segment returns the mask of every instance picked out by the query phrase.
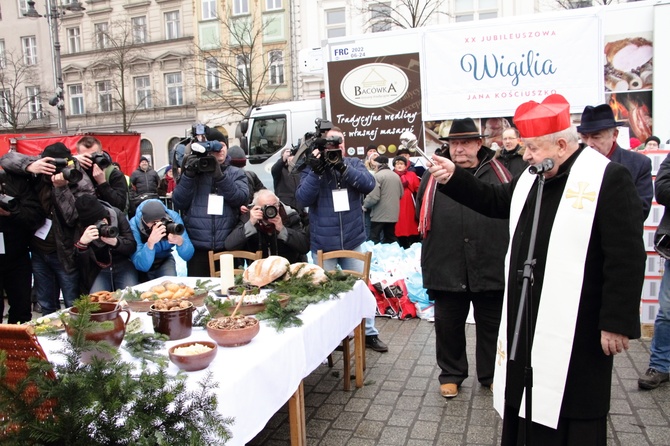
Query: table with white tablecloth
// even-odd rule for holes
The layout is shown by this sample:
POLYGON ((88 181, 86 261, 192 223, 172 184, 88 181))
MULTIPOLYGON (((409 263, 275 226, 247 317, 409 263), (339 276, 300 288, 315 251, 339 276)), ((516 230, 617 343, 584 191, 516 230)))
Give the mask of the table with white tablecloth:
MULTIPOLYGON (((213 390, 218 399, 218 409, 223 416, 235 418, 234 424, 230 428, 233 436, 228 445, 243 445, 255 437, 264 427, 270 418, 288 401, 291 428, 292 444, 301 445, 306 442, 302 380, 318 367, 346 336, 361 324, 361 318, 374 317, 376 304, 374 298, 363 281, 358 281, 352 290, 334 299, 310 305, 300 314, 303 326, 287 328, 280 333, 263 321, 258 335, 247 345, 233 348, 219 347, 217 355, 208 368, 202 371, 187 373, 187 386, 192 389, 211 372, 218 387, 213 390)), ((136 286, 138 290, 143 291, 166 280, 193 286, 198 279, 206 280, 211 278, 163 277, 136 286)), ((192 335, 185 339, 166 342, 166 349, 185 341, 211 340, 203 328, 193 328, 192 335)), ((153 332, 151 317, 144 313, 133 313, 131 318, 139 316, 143 324, 142 331, 153 332)), ((48 356, 59 348, 58 344, 45 338, 39 338, 48 356)), ((171 362, 167 373, 176 374, 179 369, 171 362)), ((129 359, 128 353, 123 353, 124 358, 129 359)))

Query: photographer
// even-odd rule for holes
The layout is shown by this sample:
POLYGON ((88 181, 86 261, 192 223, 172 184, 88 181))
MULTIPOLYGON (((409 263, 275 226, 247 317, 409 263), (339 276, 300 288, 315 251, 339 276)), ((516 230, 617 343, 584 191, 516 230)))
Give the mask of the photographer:
MULTIPOLYGON (((10 174, 0 169, 0 243, 3 248, 0 252, 0 293, 6 295, 9 305, 7 324, 12 324, 28 322, 32 319, 31 308, 31 275, 32 271, 29 245, 33 232, 44 223, 45 214, 36 195, 31 190, 29 177, 10 174)), ((4 314, 4 298, 0 297, 0 314, 4 314)))
POLYGON ((194 277, 210 277, 208 251, 223 251, 225 239, 235 226, 238 220, 240 206, 247 203, 248 187, 247 178, 242 170, 228 165, 227 140, 223 142, 217 141, 195 142, 191 143, 191 153, 183 158, 182 175, 173 192, 172 198, 175 209, 182 212, 185 225, 195 249, 194 255, 188 262, 188 275, 194 277))
POLYGON ((140 273, 141 282, 163 276, 177 276, 175 259, 172 254, 173 248, 177 246, 177 252, 184 261, 189 261, 193 255, 194 248, 184 228, 183 221, 177 212, 167 209, 161 201, 156 199, 150 199, 140 204, 135 215, 130 221, 130 225, 137 247, 131 259, 135 267, 140 273))
POLYGON ((81 272, 81 280, 82 288, 87 294, 103 290, 110 291, 136 285, 138 281, 137 272, 129 257, 135 252, 136 244, 126 216, 118 209, 98 200, 93 194, 79 196, 74 204, 79 215, 79 222, 76 233, 78 240, 75 244, 77 255, 77 262, 81 272))
POLYGON ((299 206, 295 197, 296 190, 300 181, 300 173, 293 169, 293 162, 295 158, 295 150, 290 146, 283 149, 281 156, 271 168, 271 172, 273 179, 274 190, 276 194, 282 202, 287 204, 302 214, 303 208, 299 206))
POLYGON ((302 225, 300 215, 293 209, 281 203, 275 194, 266 189, 256 192, 249 212, 241 215, 239 223, 225 240, 225 250, 232 250, 244 249, 250 251, 262 250, 263 258, 273 255, 278 255, 286 258, 291 263, 306 261, 306 254, 309 250, 309 238, 302 225))
MULTIPOLYGON (((375 179, 358 158, 345 158, 345 145, 342 131, 335 126, 326 132, 326 139, 316 138, 313 144, 314 148, 308 153, 307 166, 301 173, 301 180, 296 192, 296 198, 299 204, 309 208, 310 235, 312 257, 316 258, 317 251, 353 250, 362 251, 361 245, 366 239, 364 217, 362 206, 364 196, 372 191, 375 185, 375 179)), ((378 332, 374 325, 374 319, 366 319, 366 346, 380 352, 385 352, 389 349, 378 337, 378 332)), ((335 259, 324 264, 324 270, 334 270, 338 262, 342 269, 362 271, 362 265, 350 259, 335 259)))
POLYGON ((94 188, 89 178, 78 169, 78 164, 68 148, 63 143, 55 143, 46 147, 39 158, 10 152, 0 160, 0 165, 9 172, 24 175, 28 172, 34 175, 30 177, 30 185, 46 216, 45 222, 34 234, 31 241, 32 262, 35 293, 43 315, 52 313, 60 309, 59 295, 62 293, 66 307, 71 307, 80 294, 79 276, 74 257, 74 230, 78 217, 75 202, 76 197, 86 194, 95 194, 94 188))
POLYGON ((121 210, 126 214, 129 209, 129 189, 125 176, 122 171, 112 164, 112 160, 107 153, 103 152, 101 142, 96 138, 92 136, 84 136, 76 144, 77 154, 76 156, 83 170, 91 180, 95 188, 96 196, 100 199, 121 210))

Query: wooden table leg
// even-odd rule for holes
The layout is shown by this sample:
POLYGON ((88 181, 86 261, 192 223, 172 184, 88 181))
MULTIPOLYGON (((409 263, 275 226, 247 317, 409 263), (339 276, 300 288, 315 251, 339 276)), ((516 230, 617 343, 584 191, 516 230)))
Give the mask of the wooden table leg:
POLYGON ((355 328, 354 345, 355 367, 355 378, 356 388, 362 388, 364 379, 365 357, 365 320, 363 320, 359 326, 355 328))
POLYGON ((292 446, 304 446, 307 444, 306 439, 306 425, 304 399, 304 390, 303 381, 301 381, 295 393, 291 397, 288 402, 291 443, 292 446))

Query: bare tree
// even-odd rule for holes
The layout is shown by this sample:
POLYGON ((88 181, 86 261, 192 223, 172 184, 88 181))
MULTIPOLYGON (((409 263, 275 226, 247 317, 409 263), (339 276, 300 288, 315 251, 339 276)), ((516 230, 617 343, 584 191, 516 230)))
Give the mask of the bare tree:
POLYGON ((618 3, 618 1, 614 0, 556 0, 556 4, 562 9, 576 9, 600 5, 606 6, 607 5, 618 3))
POLYGON ((205 42, 200 42, 201 46, 196 49, 195 62, 196 84, 203 93, 203 97, 215 102, 239 115, 243 116, 250 106, 268 104, 274 99, 277 89, 283 82, 285 57, 281 49, 274 50, 263 45, 263 36, 273 20, 254 20, 254 16, 232 18, 232 14, 226 14, 220 21, 223 35, 227 36, 227 40, 219 44, 215 43, 209 45, 205 42))
POLYGON ((133 89, 131 71, 138 59, 142 59, 146 54, 144 47, 145 42, 138 35, 132 27, 130 19, 112 21, 106 30, 99 30, 94 36, 95 41, 98 46, 99 50, 91 65, 93 73, 103 73, 109 77, 101 82, 108 82, 111 89, 111 110, 118 110, 121 116, 123 133, 129 131, 134 120, 139 112, 152 106, 152 91, 148 90, 141 98, 133 98, 133 89))
POLYGON ((25 129, 36 121, 41 120, 45 117, 45 113, 42 109, 40 93, 42 89, 40 78, 36 65, 27 63, 22 53, 18 52, 7 51, 0 56, 0 128, 4 131, 17 132, 25 129))
POLYGON ((391 8, 391 1, 381 1, 369 2, 358 10, 367 17, 366 23, 367 29, 373 32, 387 31, 396 28, 406 29, 422 27, 427 25, 433 16, 441 14, 448 15, 442 9, 447 0, 397 0, 397 8, 391 8))

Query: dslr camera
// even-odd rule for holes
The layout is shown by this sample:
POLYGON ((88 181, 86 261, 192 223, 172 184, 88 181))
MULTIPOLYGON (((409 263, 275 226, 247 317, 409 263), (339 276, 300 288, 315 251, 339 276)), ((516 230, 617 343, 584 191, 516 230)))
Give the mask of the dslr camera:
MULTIPOLYGON (((321 145, 325 151, 326 141, 323 137, 333 126, 331 121, 318 118, 315 121, 315 131, 306 133, 302 142, 299 146, 298 149, 290 154, 295 155, 293 171, 301 171, 307 166, 307 159, 315 148, 321 149, 321 145)), ((322 157, 324 154, 322 150, 322 157)))
POLYGON ((13 213, 18 213, 18 201, 15 197, 5 194, 5 186, 7 174, 4 170, 0 170, 0 208, 8 212, 13 213))
POLYGON ((56 158, 48 162, 55 166, 56 170, 55 174, 62 173, 64 178, 71 184, 78 183, 83 177, 82 172, 77 169, 74 160, 66 158, 56 158))
POLYGON ((197 173, 211 173, 216 169, 217 159, 213 156, 208 154, 209 152, 216 151, 217 152, 221 150, 222 146, 221 142, 217 141, 204 141, 202 142, 193 142, 191 145, 191 154, 198 156, 195 165, 197 173))
POLYGON ((276 206, 272 205, 265 205, 262 207, 263 219, 268 220, 275 218, 278 214, 278 209, 276 206))
POLYGON ((111 165, 111 161, 103 154, 101 153, 94 153, 91 157, 91 159, 93 163, 98 165, 100 169, 105 169, 111 165))
POLYGON ((182 235, 185 229, 184 225, 174 222, 173 218, 168 217, 164 217, 159 220, 166 228, 166 233, 169 234, 182 235))
POLYGON ((314 142, 314 148, 316 148, 321 152, 321 156, 327 164, 331 164, 332 165, 337 164, 342 161, 342 152, 340 147, 339 147, 342 142, 342 137, 334 137, 332 138, 317 138, 314 142))
POLYGON ((99 220, 94 224, 98 231, 100 236, 103 237, 113 238, 119 236, 119 230, 117 227, 109 225, 103 220, 99 220))

